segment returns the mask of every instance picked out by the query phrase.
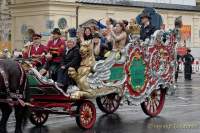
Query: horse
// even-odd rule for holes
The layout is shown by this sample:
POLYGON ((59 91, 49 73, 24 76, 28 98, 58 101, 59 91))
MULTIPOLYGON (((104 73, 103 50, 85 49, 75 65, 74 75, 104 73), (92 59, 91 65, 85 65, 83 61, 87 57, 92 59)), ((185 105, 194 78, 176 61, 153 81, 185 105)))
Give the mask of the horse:
POLYGON ((27 122, 28 112, 28 107, 26 106, 22 106, 22 104, 20 104, 20 101, 24 103, 24 102, 28 102, 30 98, 30 93, 27 82, 27 78, 24 70, 21 65, 17 62, 13 60, 9 59, 0 59, 0 108, 2 112, 2 116, 0 122, 0 133, 7 133, 7 124, 9 117, 12 112, 13 108, 15 111, 15 116, 16 122, 15 133, 22 133, 23 129, 27 122))

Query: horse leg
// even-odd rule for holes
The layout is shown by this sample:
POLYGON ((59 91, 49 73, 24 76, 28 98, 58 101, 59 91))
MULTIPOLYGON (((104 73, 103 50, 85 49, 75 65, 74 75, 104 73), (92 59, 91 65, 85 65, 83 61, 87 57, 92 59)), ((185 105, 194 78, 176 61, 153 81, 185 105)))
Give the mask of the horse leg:
MULTIPOLYGON (((24 115, 23 112, 24 114, 23 110, 23 106, 22 108, 19 104, 19 106, 15 106, 15 116, 16 122, 15 133, 22 133, 22 129, 23 115, 24 115)), ((19 73, 15 75, 14 74, 11 78, 10 76, 10 80, 12 84, 10 84, 10 89, 14 92, 16 91, 19 86, 19 82, 15 82, 17 81, 21 81, 19 79, 20 75, 19 77, 20 74, 19 73)))
POLYGON ((6 130, 7 122, 12 111, 12 107, 7 104, 3 103, 0 103, 0 107, 2 111, 2 117, 0 123, 0 133, 7 133, 7 128, 6 130))
POLYGON ((25 112, 25 108, 20 106, 16 106, 15 109, 15 114, 16 124, 15 133, 22 133, 22 129, 25 119, 24 120, 26 113, 25 112))
MULTIPOLYGON (((20 82, 20 70, 19 72, 18 68, 13 68, 12 72, 16 73, 15 74, 14 76, 11 72, 9 76, 10 77, 9 79, 9 83, 12 83, 10 84, 9 85, 10 91, 12 92, 16 92, 18 89, 20 85, 19 80, 20 82)), ((22 129, 23 115, 23 107, 19 106, 15 106, 14 109, 15 107, 15 116, 16 122, 15 133, 22 133, 22 129)))

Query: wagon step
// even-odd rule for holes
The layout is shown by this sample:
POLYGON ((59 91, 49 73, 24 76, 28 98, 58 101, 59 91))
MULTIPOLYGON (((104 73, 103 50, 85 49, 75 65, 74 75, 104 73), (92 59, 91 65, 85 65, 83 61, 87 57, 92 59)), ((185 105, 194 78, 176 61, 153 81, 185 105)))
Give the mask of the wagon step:
POLYGON ((67 115, 79 116, 79 114, 75 113, 77 112, 72 110, 68 111, 61 111, 54 109, 47 108, 43 107, 35 107, 30 109, 33 111, 38 111, 45 112, 50 114, 54 114, 67 115))

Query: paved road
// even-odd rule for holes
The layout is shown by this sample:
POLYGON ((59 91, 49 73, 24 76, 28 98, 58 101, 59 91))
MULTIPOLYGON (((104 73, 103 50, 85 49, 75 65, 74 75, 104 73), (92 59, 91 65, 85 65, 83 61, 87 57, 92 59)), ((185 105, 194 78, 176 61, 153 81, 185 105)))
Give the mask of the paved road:
MULTIPOLYGON (((74 118, 69 117, 52 115, 49 119, 45 126, 41 128, 37 128, 30 124, 26 128, 25 133, 162 133, 189 133, 187 132, 194 133, 198 133, 200 130, 200 75, 195 74, 192 81, 184 81, 182 76, 179 79, 177 84, 177 90, 175 96, 167 96, 165 106, 163 110, 159 116, 155 118, 150 118, 144 114, 139 106, 132 106, 124 105, 120 107, 118 111, 114 114, 110 115, 105 115, 98 110, 96 126, 92 129, 87 131, 83 131, 79 129, 76 125, 74 118)), ((9 131, 11 133, 13 132, 14 126, 13 118, 11 118, 8 125, 9 131)))

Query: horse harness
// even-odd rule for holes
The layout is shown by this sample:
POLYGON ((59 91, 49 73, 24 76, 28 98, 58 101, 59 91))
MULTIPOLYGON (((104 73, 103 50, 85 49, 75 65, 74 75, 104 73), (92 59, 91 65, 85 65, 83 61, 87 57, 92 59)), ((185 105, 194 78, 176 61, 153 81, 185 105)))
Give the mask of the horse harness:
MULTIPOLYGON (((0 75, 2 76, 6 91, 6 94, 11 98, 18 99, 22 99, 26 96, 24 94, 20 94, 20 87, 16 88, 16 93, 11 92, 9 86, 9 80, 7 75, 6 74, 6 73, 2 67, 0 65, 0 75)), ((20 86, 22 86, 24 81, 25 80, 25 84, 23 90, 25 90, 26 86, 26 82, 27 82, 25 78, 24 80, 24 75, 25 77, 24 73, 25 74, 21 66, 17 63, 17 64, 19 68, 21 73, 20 82, 20 86)))

